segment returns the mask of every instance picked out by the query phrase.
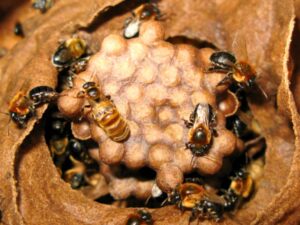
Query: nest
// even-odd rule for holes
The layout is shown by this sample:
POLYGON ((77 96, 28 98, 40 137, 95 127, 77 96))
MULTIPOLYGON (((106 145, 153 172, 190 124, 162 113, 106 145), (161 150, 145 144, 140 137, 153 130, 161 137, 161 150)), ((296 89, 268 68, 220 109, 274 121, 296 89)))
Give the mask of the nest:
MULTIPOLYGON (((72 122, 71 128, 74 136, 83 140, 91 138, 99 144, 89 153, 100 165, 103 177, 98 177, 102 182, 92 191, 85 189, 80 193, 62 180, 53 163, 42 130, 43 122, 42 118, 47 106, 38 107, 36 118, 29 121, 26 129, 17 129, 13 123, 9 123, 6 115, 1 115, 1 170, 0 206, 4 224, 95 224, 125 224, 129 216, 138 210, 132 208, 122 208, 90 201, 109 192, 116 199, 124 199, 130 196, 145 200, 151 192, 154 183, 167 194, 183 181, 185 175, 193 171, 206 176, 218 173, 226 167, 225 158, 243 151, 243 142, 225 128, 225 118, 237 104, 229 91, 224 99, 215 99, 216 85, 223 77, 217 74, 205 75, 202 69, 207 67, 213 48, 232 50, 238 54, 237 49, 233 49, 236 32, 247 37, 248 60, 253 63, 259 75, 257 81, 271 99, 261 105, 257 99, 249 99, 249 107, 259 126, 259 132, 265 137, 267 146, 265 157, 264 173, 254 196, 231 217, 226 217, 223 223, 242 224, 262 224, 297 223, 299 203, 298 173, 300 169, 297 163, 299 147, 298 133, 299 119, 297 108, 299 104, 297 74, 297 44, 290 41, 298 36, 298 23, 294 23, 294 5, 292 1, 276 2, 213 2, 208 5, 204 2, 161 0, 158 4, 165 17, 161 22, 152 21, 142 24, 139 37, 128 40, 123 39, 121 24, 139 3, 114 1, 58 1, 45 13, 28 10, 29 5, 25 3, 14 9, 10 3, 1 3, 0 8, 11 12, 1 21, 1 26, 10 28, 18 16, 23 26, 25 38, 15 37, 8 38, 10 34, 1 37, 4 56, 0 58, 1 90, 1 102, 3 106, 23 87, 26 79, 30 88, 46 84, 53 87, 57 86, 57 71, 51 64, 51 56, 56 49, 60 39, 70 37, 75 32, 85 38, 94 54, 90 59, 87 69, 75 78, 73 88, 64 92, 58 102, 59 110, 71 118, 80 114, 84 102, 76 95, 84 82, 94 80, 106 95, 110 95, 121 114, 128 122, 130 129, 130 138, 124 143, 112 142, 88 117, 83 121, 72 122), (191 152, 185 149, 188 133, 182 119, 188 119, 197 103, 208 103, 218 109, 216 129, 218 133, 207 157, 193 159, 191 152), (155 176, 145 182, 135 178, 118 179, 114 166, 120 163, 133 170, 149 167, 156 172, 155 176)), ((182 214, 174 205, 150 210, 155 224, 189 224, 189 213, 182 214)))

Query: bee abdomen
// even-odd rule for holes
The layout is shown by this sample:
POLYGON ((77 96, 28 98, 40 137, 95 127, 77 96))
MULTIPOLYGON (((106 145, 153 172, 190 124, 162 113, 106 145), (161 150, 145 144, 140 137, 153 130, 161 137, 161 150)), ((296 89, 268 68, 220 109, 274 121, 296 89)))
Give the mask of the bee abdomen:
POLYGON ((126 140, 129 135, 129 129, 128 125, 124 119, 118 113, 118 116, 116 120, 114 119, 117 117, 113 118, 113 123, 109 123, 110 125, 111 126, 106 126, 104 129, 107 134, 113 141, 120 142, 126 140))
POLYGON ((100 116, 96 116, 96 120, 98 124, 112 140, 117 142, 121 142, 127 139, 129 135, 130 131, 130 130, 127 123, 124 119, 119 113, 116 109, 112 110, 108 110, 103 113, 105 115, 100 116), (107 112, 110 111, 109 113, 107 112))

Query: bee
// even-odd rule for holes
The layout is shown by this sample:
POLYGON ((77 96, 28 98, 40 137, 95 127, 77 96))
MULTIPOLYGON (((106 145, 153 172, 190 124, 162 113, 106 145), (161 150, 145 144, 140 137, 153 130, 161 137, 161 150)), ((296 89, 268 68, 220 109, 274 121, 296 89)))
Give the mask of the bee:
POLYGON ((82 87, 84 91, 79 93, 79 95, 85 94, 86 95, 91 107, 91 114, 96 123, 100 126, 111 139, 116 142, 121 142, 126 141, 130 134, 130 130, 128 125, 124 118, 120 114, 117 108, 110 98, 110 96, 103 96, 100 91, 95 82, 85 82, 82 87))
POLYGON ((81 162, 75 159, 74 157, 70 156, 69 159, 70 159, 73 166, 72 168, 66 171, 64 175, 64 179, 69 183, 70 183, 72 188, 74 189, 78 189, 79 188, 83 185, 85 184, 85 180, 86 166, 81 162))
POLYGON ((142 23, 142 21, 154 20, 152 19, 158 20, 161 18, 161 14, 156 4, 152 3, 145 3, 132 12, 132 17, 127 18, 125 21, 123 34, 124 38, 128 38, 126 39, 132 38, 138 36, 141 23, 142 23))
POLYGON ((38 86, 32 89, 31 89, 28 95, 23 91, 18 91, 14 97, 10 100, 8 109, 9 113, 8 114, 12 120, 16 123, 18 127, 23 128, 25 128, 27 123, 29 119, 36 115, 36 107, 42 105, 40 104, 48 103, 52 101, 58 97, 58 95, 51 87, 45 86, 38 86))
POLYGON ((49 141, 51 153, 57 155, 61 155, 65 153, 69 142, 67 137, 64 137, 54 136, 52 137, 51 137, 50 141, 49 141))
POLYGON ((208 68, 208 72, 217 72, 226 73, 226 75, 224 79, 219 82, 217 86, 223 85, 232 86, 230 85, 235 84, 241 89, 247 89, 251 88, 255 85, 256 73, 254 69, 246 62, 242 61, 237 61, 236 57, 231 53, 224 51, 219 51, 214 53, 210 56, 210 60, 212 64, 212 66, 208 68))
POLYGON ((34 105, 34 106, 38 106, 42 104, 49 103, 57 99, 58 97, 58 93, 52 88, 48 86, 38 86, 33 88, 32 88, 29 93, 29 97, 32 101, 34 105))
POLYGON ((74 174, 71 178, 70 182, 72 190, 73 189, 77 189, 81 187, 84 183, 84 175, 80 173, 75 173, 77 174, 74 174))
POLYGON ((73 69, 75 67, 77 62, 81 64, 81 66, 84 62, 85 64, 89 57, 81 58, 87 54, 87 43, 83 39, 75 37, 73 37, 61 43, 55 52, 52 57, 52 63, 58 70, 62 70, 63 69, 68 68, 72 65, 73 69), (79 61, 77 60, 82 59, 79 61))
POLYGON ((248 63, 248 59, 247 44, 245 38, 238 33, 237 33, 233 40, 232 48, 240 60, 237 60, 236 56, 230 52, 224 51, 218 51, 214 53, 210 56, 210 61, 212 65, 208 68, 206 72, 216 72, 225 73, 226 75, 223 80, 222 79, 216 86, 225 86, 225 88, 232 88, 236 89, 236 93, 242 91, 255 93, 261 95, 264 99, 268 99, 267 95, 261 87, 256 83, 257 74, 254 68, 248 63))
POLYGON ((32 0, 32 7, 39 10, 43 13, 45 13, 48 9, 52 7, 53 3, 53 0, 32 0))
POLYGON ((53 134, 64 136, 65 134, 66 127, 67 125, 67 121, 60 112, 58 112, 56 111, 51 114, 51 121, 50 128, 53 134))
POLYGON ((239 138, 243 137, 247 132, 248 131, 247 126, 238 116, 233 116, 229 118, 228 118, 227 122, 228 126, 229 129, 233 131, 235 135, 239 138))
POLYGON ((117 142, 121 142, 125 141, 129 137, 130 131, 129 127, 127 123, 118 111, 118 110, 112 101, 108 99, 100 101, 99 103, 95 103, 97 102, 92 103, 92 115, 94 119, 97 123, 113 141, 117 142))
POLYGON ((22 25, 20 22, 16 22, 14 29, 14 34, 21 37, 24 37, 24 33, 22 25))
POLYGON ((19 91, 12 99, 9 103, 9 114, 11 119, 16 123, 18 127, 23 128, 27 127, 26 126, 27 121, 35 115, 35 108, 33 103, 26 95, 23 91, 19 91))
POLYGON ((89 155, 87 151, 87 149, 84 143, 74 138, 73 138, 69 140, 68 146, 68 150, 73 157, 77 160, 79 160, 85 163, 86 164, 92 164, 94 161, 89 155))
POLYGON ((186 144, 186 148, 192 151, 193 155, 198 156, 202 156, 206 154, 212 143, 212 137, 217 135, 213 128, 216 124, 216 116, 210 104, 204 104, 198 103, 190 117, 189 121, 184 120, 186 127, 190 129, 188 135, 190 140, 186 144))
POLYGON ((130 215, 128 220, 127 221, 126 225, 151 225, 153 224, 153 220, 151 214, 148 212, 144 210, 139 210, 138 209, 137 214, 134 214, 130 215))
POLYGON ((188 209, 192 211, 191 220, 200 217, 204 218, 213 219, 217 221, 221 220, 223 214, 225 201, 222 197, 207 191, 203 185, 198 184, 194 183, 187 182, 177 186, 171 193, 168 198, 168 200, 171 204, 175 204, 179 209, 183 210, 188 209))
POLYGON ((248 198, 253 190, 254 186, 253 180, 251 176, 247 173, 245 169, 240 169, 242 170, 237 171, 233 177, 231 178, 232 180, 229 188, 236 194, 244 198, 248 198))
POLYGON ((237 207, 242 200, 246 199, 250 196, 254 189, 254 182, 251 176, 247 173, 245 169, 240 169, 242 170, 237 171, 233 177, 231 177, 231 182, 228 191, 225 193, 224 198, 226 202, 225 207, 226 210, 231 210, 237 207))

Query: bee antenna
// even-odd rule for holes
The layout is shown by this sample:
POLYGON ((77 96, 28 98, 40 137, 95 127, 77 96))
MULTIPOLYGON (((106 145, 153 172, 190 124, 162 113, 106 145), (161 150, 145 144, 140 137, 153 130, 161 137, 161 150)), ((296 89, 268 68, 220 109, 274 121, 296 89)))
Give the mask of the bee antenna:
POLYGON ((261 91, 267 101, 269 98, 265 91, 259 86, 260 91, 261 91))
POLYGON ((148 205, 149 201, 150 200, 152 196, 150 195, 149 195, 145 202, 145 205, 148 205))
POLYGON ((165 204, 169 199, 169 193, 167 198, 166 196, 166 198, 161 204, 161 206, 164 206, 165 204))

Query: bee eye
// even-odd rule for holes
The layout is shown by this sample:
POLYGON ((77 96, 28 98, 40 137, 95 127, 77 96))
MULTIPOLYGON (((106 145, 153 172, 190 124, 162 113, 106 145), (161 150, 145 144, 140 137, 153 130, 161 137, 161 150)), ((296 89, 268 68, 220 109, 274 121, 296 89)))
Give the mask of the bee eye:
POLYGON ((253 87, 255 83, 255 77, 254 76, 252 77, 248 80, 248 85, 249 87, 253 87))
POLYGON ((141 15, 141 19, 144 19, 150 16, 151 15, 150 11, 146 10, 148 11, 143 11, 141 15))
POLYGON ((80 187, 83 182, 83 178, 84 179, 82 174, 76 174, 72 177, 71 182, 71 187, 74 189, 76 189, 80 187))
POLYGON ((99 93, 98 89, 95 88, 94 90, 94 88, 88 91, 88 95, 92 98, 97 98, 99 95, 99 93))

